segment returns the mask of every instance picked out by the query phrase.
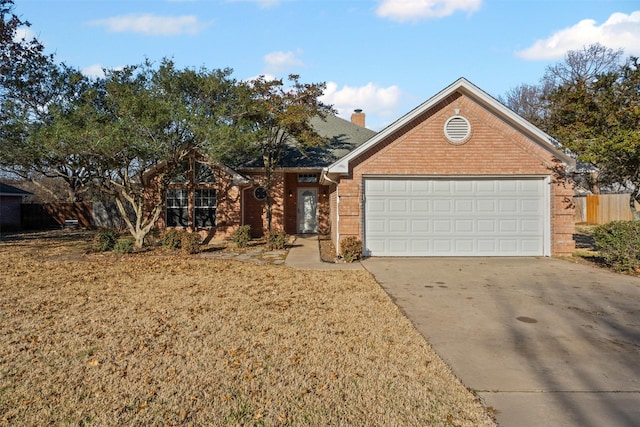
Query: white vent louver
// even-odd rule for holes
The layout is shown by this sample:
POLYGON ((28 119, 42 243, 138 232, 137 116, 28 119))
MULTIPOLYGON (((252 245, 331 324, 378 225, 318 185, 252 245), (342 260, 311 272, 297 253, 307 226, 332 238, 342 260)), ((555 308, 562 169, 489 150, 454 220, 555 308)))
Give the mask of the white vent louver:
POLYGON ((447 120, 445 124, 444 131, 445 135, 449 141, 455 144, 462 143, 466 141, 470 134, 471 129, 470 124, 466 118, 459 116, 454 116, 447 120))

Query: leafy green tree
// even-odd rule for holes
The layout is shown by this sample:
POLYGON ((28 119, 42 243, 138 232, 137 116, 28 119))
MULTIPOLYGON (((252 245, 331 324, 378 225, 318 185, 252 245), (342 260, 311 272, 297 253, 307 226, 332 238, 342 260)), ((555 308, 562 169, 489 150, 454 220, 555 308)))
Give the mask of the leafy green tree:
POLYGON ((0 136, 4 146, 0 153, 0 169, 31 181, 43 191, 50 193, 54 198, 70 201, 81 200, 90 176, 75 146, 61 135, 45 131, 52 126, 53 112, 69 109, 90 85, 89 80, 78 71, 63 64, 55 64, 53 55, 45 54, 43 45, 35 39, 28 40, 18 38, 19 27, 29 27, 29 23, 20 19, 12 13, 13 0, 0 0, 1 23, 0 32, 1 41, 0 46, 0 136), (62 179, 67 185, 67 195, 61 195, 42 183, 42 177, 62 179))
POLYGON ((168 185, 188 157, 212 146, 224 147, 224 141, 217 135, 224 135, 230 122, 223 117, 235 83, 230 77, 231 70, 205 71, 177 70, 171 61, 164 60, 157 69, 148 62, 143 65, 108 71, 101 90, 95 92, 90 126, 99 132, 91 150, 95 157, 95 168, 99 173, 98 190, 113 197, 137 248, 143 245, 144 239, 164 211, 164 200, 168 185))
POLYGON ((640 202, 640 72, 638 68, 638 58, 632 56, 622 63, 623 51, 611 49, 594 43, 579 50, 569 51, 562 62, 548 67, 538 85, 521 85, 509 91, 500 101, 554 137, 563 147, 576 155, 578 159, 595 166, 596 171, 588 171, 580 178, 596 193, 600 186, 617 186, 631 190, 629 204, 635 220, 640 220, 640 214, 636 210, 634 201, 640 202))
POLYGON ((598 182, 603 185, 616 185, 628 188, 632 191, 629 204, 635 220, 640 220, 640 214, 635 207, 635 201, 640 202, 640 70, 637 57, 630 57, 627 62, 615 70, 593 76, 592 80, 565 83, 554 89, 548 96, 550 108, 549 113, 549 132, 560 140, 563 147, 577 154, 579 159, 594 164, 598 169, 598 182))
POLYGON ((294 147, 304 152, 305 148, 320 145, 326 140, 315 131, 310 122, 313 117, 325 118, 327 114, 333 113, 333 107, 323 104, 319 99, 327 85, 323 83, 307 84, 300 82, 299 75, 289 75, 287 86, 282 79, 269 80, 261 76, 243 85, 245 97, 241 103, 247 111, 236 124, 245 132, 242 139, 245 152, 261 157, 265 178, 264 185, 267 195, 265 202, 266 206, 267 231, 272 231, 274 177, 276 170, 281 164, 282 158, 287 148, 294 147))

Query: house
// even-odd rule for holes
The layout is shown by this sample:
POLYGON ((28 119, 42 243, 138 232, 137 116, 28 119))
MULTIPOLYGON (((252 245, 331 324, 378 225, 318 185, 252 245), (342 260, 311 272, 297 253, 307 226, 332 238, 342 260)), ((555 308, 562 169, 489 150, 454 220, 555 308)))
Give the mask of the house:
POLYGON ((21 209, 22 201, 24 197, 32 195, 31 193, 3 183, 0 183, 0 231, 20 229, 21 227, 21 209))
MULTIPOLYGON (((312 233, 329 233, 337 248, 344 237, 354 236, 362 240, 364 253, 369 256, 558 256, 573 253, 573 185, 565 175, 576 165, 571 158, 554 147, 550 137, 462 77, 378 133, 364 128, 364 114, 356 109, 350 122, 333 116, 313 122, 319 134, 330 138, 330 144, 302 153, 293 148, 287 153, 277 174, 274 192, 273 226, 289 234, 312 233)), ((233 170, 194 159, 168 191, 165 225, 195 229, 211 237, 228 237, 239 225, 250 224, 255 235, 261 235, 265 226, 263 175, 261 167, 242 166, 233 170)))
POLYGON ((564 174, 574 167, 575 161, 552 145, 550 136, 523 119, 467 80, 461 78, 325 169, 322 182, 331 184, 332 239, 339 243, 346 235, 361 238, 366 256, 558 256, 572 253, 575 247, 573 239, 574 224, 573 185, 564 174))
MULTIPOLYGON (((159 227, 173 227, 199 231, 206 240, 228 238, 241 225, 250 225, 254 236, 262 236, 266 228, 264 173, 260 162, 249 161, 234 169, 223 165, 207 163, 206 158, 197 157, 190 160, 170 185, 166 195, 166 215, 160 222, 159 227)), ((332 115, 324 119, 314 118, 312 122, 314 129, 328 141, 325 146, 309 148, 303 152, 292 146, 284 153, 280 165, 274 176, 272 225, 275 230, 284 230, 287 234, 328 233, 330 229, 329 194, 330 186, 321 184, 323 168, 338 160, 372 137, 376 133, 364 127, 365 114, 359 110, 353 113, 351 122, 332 115)))

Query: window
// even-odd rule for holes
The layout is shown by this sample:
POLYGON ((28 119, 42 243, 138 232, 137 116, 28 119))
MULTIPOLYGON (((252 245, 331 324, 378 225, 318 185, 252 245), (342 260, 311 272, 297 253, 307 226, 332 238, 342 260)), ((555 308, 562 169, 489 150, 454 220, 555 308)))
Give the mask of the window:
POLYGON ((257 200, 261 201, 266 200, 268 193, 267 195, 267 190, 263 187, 257 187, 254 191, 254 196, 257 200))
POLYGON ((187 227, 204 228, 216 226, 216 210, 217 206, 216 191, 211 184, 215 182, 215 175, 213 169, 207 165, 191 160, 191 162, 185 162, 180 168, 171 182, 171 186, 166 193, 166 226, 171 227, 187 227))
POLYGON ((216 189, 195 189, 194 216, 194 223, 195 227, 214 227, 216 224, 215 218, 216 218, 216 189))
POLYGON ((176 227, 187 227, 189 222, 188 217, 188 190, 184 189, 169 189, 167 192, 167 198, 166 202, 167 208, 167 226, 176 227))
POLYGON ((189 170, 189 164, 190 163, 186 162, 182 164, 181 164, 179 168, 176 170, 175 175, 171 180, 170 182, 173 184, 185 184, 188 182, 189 170))
POLYGON ((318 181, 318 175, 316 174, 298 174, 298 183, 317 183, 318 181))
POLYGON ((215 176, 213 170, 209 166, 203 163, 197 162, 195 164, 195 177, 194 181, 196 184, 201 183, 215 183, 215 176))

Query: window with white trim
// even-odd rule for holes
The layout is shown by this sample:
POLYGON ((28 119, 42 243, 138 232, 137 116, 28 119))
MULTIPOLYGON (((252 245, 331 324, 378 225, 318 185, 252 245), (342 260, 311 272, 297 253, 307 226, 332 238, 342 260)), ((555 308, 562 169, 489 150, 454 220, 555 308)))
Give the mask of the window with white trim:
POLYGON ((176 176, 171 182, 170 188, 166 191, 166 226, 171 227, 181 227, 210 228, 216 226, 217 199, 216 189, 212 186, 215 182, 215 174, 212 167, 192 160, 182 165, 176 176))
POLYGON ((297 179, 298 183, 317 183, 318 181, 318 174, 299 173, 297 179))
POLYGON ((216 212, 217 202, 215 189, 195 189, 194 214, 194 223, 195 227, 199 228, 214 227, 216 224, 216 212))
POLYGON ((167 226, 174 227, 187 227, 189 223, 188 212, 188 189, 172 189, 167 190, 166 206, 167 226))

